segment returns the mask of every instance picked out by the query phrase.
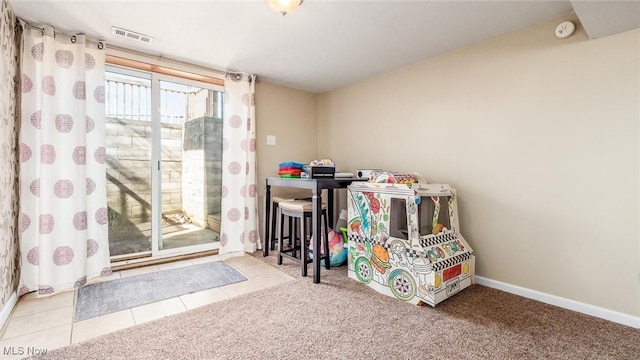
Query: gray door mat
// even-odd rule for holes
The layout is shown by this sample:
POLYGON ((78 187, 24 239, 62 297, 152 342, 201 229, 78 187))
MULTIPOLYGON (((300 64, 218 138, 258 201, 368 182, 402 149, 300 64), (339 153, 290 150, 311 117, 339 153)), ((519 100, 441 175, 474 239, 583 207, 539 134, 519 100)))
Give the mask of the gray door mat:
POLYGON ((214 261, 205 263, 112 280, 85 286, 78 289, 75 310, 74 321, 80 321, 142 305, 170 298, 246 280, 246 278, 230 266, 222 261, 214 261))

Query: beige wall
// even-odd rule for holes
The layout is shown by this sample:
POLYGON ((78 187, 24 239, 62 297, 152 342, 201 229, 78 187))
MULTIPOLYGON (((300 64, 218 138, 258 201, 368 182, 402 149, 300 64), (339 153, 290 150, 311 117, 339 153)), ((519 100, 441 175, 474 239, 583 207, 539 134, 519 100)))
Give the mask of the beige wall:
MULTIPOLYGON (((270 176, 277 176, 279 162, 288 161, 307 162, 316 159, 317 147, 317 95, 262 81, 257 84, 255 97, 256 107, 256 131, 258 180, 260 192, 260 220, 262 217, 264 196, 264 178, 270 176), (267 134, 276 136, 276 145, 266 145, 267 134)), ((274 194, 278 194, 282 189, 273 188, 274 194)), ((261 227, 265 224, 261 223, 261 227)))
POLYGON ((589 41, 581 28, 570 38, 560 41, 552 34, 558 19, 438 57, 318 96, 318 152, 334 159, 342 170, 373 167, 422 173, 430 182, 447 182, 458 189, 462 232, 477 254, 477 275, 635 316, 640 315, 640 286, 639 209, 640 29, 589 41))

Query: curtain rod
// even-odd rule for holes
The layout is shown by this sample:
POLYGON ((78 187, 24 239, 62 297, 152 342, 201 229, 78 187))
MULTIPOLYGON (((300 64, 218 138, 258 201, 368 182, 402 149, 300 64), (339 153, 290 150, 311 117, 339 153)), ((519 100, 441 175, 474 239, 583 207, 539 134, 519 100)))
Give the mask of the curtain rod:
MULTIPOLYGON (((96 43, 102 43, 106 44, 107 49, 111 49, 132 54, 133 55, 148 57, 164 62, 187 66, 193 68, 198 68, 207 71, 217 73, 224 76, 228 73, 241 73, 254 76, 259 83, 257 75, 244 72, 234 71, 225 71, 192 64, 166 58, 163 56, 154 55, 109 44, 104 40, 99 40, 86 38, 88 41, 96 43)), ((45 26, 50 26, 54 29, 54 33, 62 35, 71 38, 79 34, 70 34, 57 32, 54 26, 46 24, 42 24, 36 25, 30 24, 25 20, 18 17, 18 20, 20 24, 26 27, 44 31, 45 26)))
POLYGON ((247 75, 250 81, 253 77, 255 79, 256 83, 260 83, 261 82, 259 77, 255 74, 239 71, 227 70, 224 73, 225 78, 229 75, 235 75, 237 80, 240 80, 240 78, 238 78, 238 75, 247 75))
POLYGON ((54 36, 59 35, 64 36, 69 38, 73 38, 80 35, 84 35, 86 40, 90 42, 106 44, 106 41, 102 39, 96 39, 88 37, 84 33, 80 32, 73 34, 58 31, 53 25, 45 24, 40 24, 36 25, 28 23, 27 21, 21 18, 17 17, 18 23, 22 26, 27 28, 40 30, 44 33, 46 27, 50 26, 54 31, 54 36))

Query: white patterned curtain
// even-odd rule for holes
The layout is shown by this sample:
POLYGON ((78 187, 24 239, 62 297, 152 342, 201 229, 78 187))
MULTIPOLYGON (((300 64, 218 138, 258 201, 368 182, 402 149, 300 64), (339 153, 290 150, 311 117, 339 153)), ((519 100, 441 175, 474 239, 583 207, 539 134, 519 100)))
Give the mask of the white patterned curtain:
POLYGON ((83 35, 69 37, 61 35, 56 37, 51 26, 44 30, 28 28, 24 31, 21 68, 22 74, 21 126, 20 133, 20 215, 19 219, 21 259, 20 295, 36 290, 43 295, 83 285, 88 279, 111 273, 108 247, 105 158, 104 83, 104 44, 86 43, 83 35))
POLYGON ((223 155, 221 219, 221 237, 219 254, 224 254, 236 252, 255 252, 260 246, 258 227, 258 197, 256 160, 255 107, 254 101, 255 91, 255 76, 246 74, 228 73, 225 82, 223 138, 223 155))

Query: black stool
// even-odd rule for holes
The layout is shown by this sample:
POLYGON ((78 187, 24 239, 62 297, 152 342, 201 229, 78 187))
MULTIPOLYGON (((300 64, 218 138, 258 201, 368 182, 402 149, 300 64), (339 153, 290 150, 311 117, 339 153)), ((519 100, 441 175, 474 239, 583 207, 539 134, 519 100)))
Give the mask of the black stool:
MULTIPOLYGON (((282 258, 285 257, 301 264, 301 272, 302 276, 307 276, 307 264, 314 260, 308 258, 308 246, 307 233, 305 224, 308 219, 312 224, 312 202, 307 200, 289 200, 289 201, 279 201, 281 227, 278 242, 278 257, 277 261, 278 265, 282 265, 282 258), (289 249, 284 249, 283 244, 283 224, 285 215, 289 217, 289 238, 292 245, 289 249), (300 224, 300 245, 297 244, 297 237, 294 230, 296 224, 300 224), (300 257, 295 256, 298 250, 300 250, 300 257)), ((324 255, 320 256, 319 261, 325 258, 325 268, 330 269, 330 260, 328 234, 327 205, 322 203, 322 216, 324 224, 322 240, 322 244, 324 248, 324 255)))
MULTIPOLYGON (((276 242, 278 241, 278 237, 282 235, 282 229, 284 226, 284 218, 279 215, 279 203, 283 201, 292 201, 296 199, 292 197, 272 196, 271 226, 270 233, 270 250, 274 250, 276 242), (276 225, 276 218, 280 216, 280 235, 278 236, 276 225)), ((291 246, 294 243, 289 235, 284 238, 288 238, 291 246)))

